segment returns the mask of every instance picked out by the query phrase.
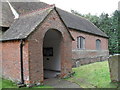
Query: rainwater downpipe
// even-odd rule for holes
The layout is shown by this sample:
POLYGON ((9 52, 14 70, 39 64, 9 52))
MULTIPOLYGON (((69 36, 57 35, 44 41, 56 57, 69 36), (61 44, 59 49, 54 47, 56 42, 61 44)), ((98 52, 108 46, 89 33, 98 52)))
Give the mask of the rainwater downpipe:
POLYGON ((23 66, 23 47, 24 43, 23 45, 24 41, 22 39, 20 42, 20 60, 21 72, 21 84, 24 84, 24 79, 23 66))

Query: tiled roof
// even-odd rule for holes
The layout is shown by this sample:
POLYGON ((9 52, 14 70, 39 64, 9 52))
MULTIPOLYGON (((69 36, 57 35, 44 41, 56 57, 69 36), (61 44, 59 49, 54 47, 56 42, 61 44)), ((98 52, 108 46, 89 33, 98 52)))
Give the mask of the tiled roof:
MULTIPOLYGON (((20 15, 20 18, 19 18, 15 20, 14 21, 14 17, 9 7, 7 2, 5 2, 1 5, 5 8, 2 8, 3 10, 2 14, 3 18, 2 17, 3 21, 3 22, 1 26, 11 27, 9 28, 11 29, 9 29, 5 32, 3 36, 3 40, 7 40, 20 39, 25 38, 35 29, 37 25, 41 23, 48 14, 50 12, 46 12, 47 9, 44 9, 48 7, 50 10, 50 5, 47 4, 42 2, 10 2, 11 4, 14 8, 20 15), (32 11, 33 13, 33 14, 31 13, 32 11), (44 10, 39 10, 42 9, 44 10)), ((62 10, 58 8, 56 8, 56 10, 59 14, 61 18, 64 22, 67 27, 75 30, 79 30, 77 31, 93 34, 99 36, 105 37, 108 38, 107 35, 98 28, 92 23, 84 18, 80 17, 66 11, 62 10)))
POLYGON ((75 15, 61 9, 57 8, 57 10, 59 13, 64 22, 67 26, 69 28, 77 30, 82 32, 86 32, 92 34, 101 36, 106 37, 108 36, 98 28, 92 23, 86 19, 82 17, 75 15))
POLYGON ((36 28, 45 18, 53 9, 53 7, 49 7, 51 8, 46 8, 46 9, 35 12, 21 16, 16 20, 14 22, 11 26, 4 34, 2 40, 0 40, 0 41, 15 40, 20 39, 24 39, 28 37, 30 33, 31 34, 36 28))

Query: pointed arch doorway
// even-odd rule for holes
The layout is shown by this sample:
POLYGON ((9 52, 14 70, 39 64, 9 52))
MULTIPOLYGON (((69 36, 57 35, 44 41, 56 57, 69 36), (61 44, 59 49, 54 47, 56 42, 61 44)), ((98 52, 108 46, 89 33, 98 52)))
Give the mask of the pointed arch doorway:
POLYGON ((59 31, 54 29, 51 29, 47 31, 44 37, 43 46, 43 66, 44 72, 43 70, 44 74, 44 79, 53 78, 59 76, 61 72, 61 47, 62 39, 62 35, 59 31))

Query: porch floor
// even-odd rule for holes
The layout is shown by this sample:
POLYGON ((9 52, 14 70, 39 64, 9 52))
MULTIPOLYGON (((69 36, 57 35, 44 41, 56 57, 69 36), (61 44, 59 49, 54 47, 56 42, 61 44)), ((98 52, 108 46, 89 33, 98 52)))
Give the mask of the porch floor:
POLYGON ((44 78, 46 79, 50 78, 54 78, 58 76, 60 73, 61 72, 49 70, 44 70, 44 78))

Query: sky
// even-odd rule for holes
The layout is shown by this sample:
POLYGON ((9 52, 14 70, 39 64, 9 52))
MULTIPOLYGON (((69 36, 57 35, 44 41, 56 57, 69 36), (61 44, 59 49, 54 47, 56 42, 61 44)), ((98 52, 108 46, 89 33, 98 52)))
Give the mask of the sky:
POLYGON ((93 15, 100 15, 102 13, 108 13, 110 15, 116 10, 118 9, 118 3, 120 0, 41 0, 39 1, 45 2, 49 4, 56 4, 54 5, 62 9, 71 12, 69 11, 74 10, 82 14, 86 14, 91 13, 93 15))

